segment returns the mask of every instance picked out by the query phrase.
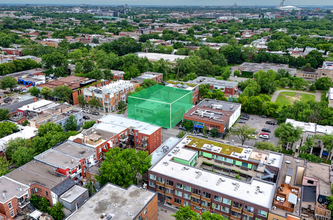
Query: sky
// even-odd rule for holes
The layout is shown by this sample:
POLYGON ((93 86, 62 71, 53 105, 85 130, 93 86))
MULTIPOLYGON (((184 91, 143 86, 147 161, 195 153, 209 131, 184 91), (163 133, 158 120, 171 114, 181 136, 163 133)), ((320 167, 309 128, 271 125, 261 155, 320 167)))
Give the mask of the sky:
MULTIPOLYGON (((248 6, 251 5, 278 5, 282 0, 275 0, 271 1, 263 0, 235 0, 231 1, 211 0, 204 0, 206 1, 198 0, 167 0, 169 1, 161 0, 112 0, 114 1, 106 0, 93 0, 95 1, 87 0, 59 0, 55 1, 35 0, 1 0, 0 4, 16 4, 14 3, 21 4, 91 4, 95 5, 99 4, 104 5, 121 5, 125 4, 132 5, 189 5, 219 5, 223 6, 228 5, 232 5, 236 2, 239 6, 244 5, 248 6)), ((320 6, 321 5, 333 5, 333 1, 331 0, 286 0, 284 4, 285 6, 288 5, 302 6, 311 5, 311 6, 316 5, 320 6)))

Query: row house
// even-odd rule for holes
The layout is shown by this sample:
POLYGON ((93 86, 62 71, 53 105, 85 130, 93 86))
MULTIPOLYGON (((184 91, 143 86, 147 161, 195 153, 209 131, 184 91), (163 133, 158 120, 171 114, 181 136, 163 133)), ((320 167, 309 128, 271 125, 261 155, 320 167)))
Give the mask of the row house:
MULTIPOLYGON (((57 172, 56 168, 45 163, 37 160, 33 160, 18 168, 5 175, 7 177, 16 181, 20 183, 28 186, 28 199, 33 194, 40 197, 45 197, 49 202, 51 206, 55 204, 56 200, 55 193, 59 194, 58 186, 63 186, 60 188, 64 191, 68 190, 74 183, 73 179, 71 185, 67 183, 67 184, 63 185, 68 180, 67 176, 57 172)), ((23 205, 29 201, 21 199, 21 204, 23 205)))
POLYGON ((135 78, 131 79, 131 82, 140 84, 141 85, 145 79, 152 79, 156 81, 157 83, 161 83, 163 80, 163 73, 149 72, 145 72, 143 73, 139 76, 135 78))
POLYGON ((148 171, 148 178, 149 180, 148 189, 156 191, 161 202, 174 207, 179 207, 188 206, 194 211, 201 214, 207 211, 221 215, 229 219, 236 220, 266 220, 271 209, 276 187, 274 182, 264 180, 265 176, 269 175, 273 175, 273 171, 263 172, 263 170, 268 170, 268 167, 275 167, 277 175, 282 162, 282 155, 278 154, 270 154, 262 155, 253 149, 232 147, 207 140, 186 136, 175 147, 171 148, 167 147, 164 156, 153 166, 148 171), (238 171, 236 175, 230 173, 226 167, 229 164, 234 164, 229 167, 238 171))
POLYGON ((115 133, 119 136, 114 137, 114 143, 117 143, 119 139, 119 141, 124 142, 134 147, 139 150, 148 151, 150 155, 161 143, 161 127, 143 122, 132 119, 127 118, 120 116, 110 114, 105 116, 98 120, 96 125, 94 127, 111 132, 115 133))
POLYGON ((118 109, 118 104, 121 100, 122 101, 126 102, 128 95, 129 92, 135 90, 135 86, 132 82, 121 80, 117 80, 119 81, 114 81, 107 85, 100 87, 94 87, 84 88, 83 93, 84 97, 87 102, 96 97, 103 108, 104 112, 112 112, 118 109))
POLYGON ((23 55, 21 51, 21 49, 9 48, 2 48, 1 51, 2 49, 2 53, 6 53, 8 55, 22 56, 23 55))
POLYGON ((0 187, 2 194, 1 196, 0 194, 0 219, 10 219, 10 220, 14 219, 29 202, 28 200, 29 196, 29 186, 24 184, 22 184, 12 179, 5 176, 1 176, 0 179, 0 187))

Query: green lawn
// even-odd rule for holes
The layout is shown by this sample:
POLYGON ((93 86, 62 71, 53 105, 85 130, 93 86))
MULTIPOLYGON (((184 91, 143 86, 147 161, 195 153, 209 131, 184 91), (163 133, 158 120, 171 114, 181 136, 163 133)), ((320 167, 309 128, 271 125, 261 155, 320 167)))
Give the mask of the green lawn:
POLYGON ((310 94, 303 94, 295 92, 280 92, 279 96, 277 98, 276 102, 281 104, 278 110, 279 111, 281 110, 283 105, 291 105, 294 101, 298 100, 305 101, 315 100, 315 96, 310 94))
POLYGON ((294 88, 284 88, 278 87, 277 86, 276 91, 280 90, 284 90, 297 91, 302 91, 312 93, 316 93, 316 91, 307 91, 309 90, 306 91, 302 90, 298 90, 294 88))

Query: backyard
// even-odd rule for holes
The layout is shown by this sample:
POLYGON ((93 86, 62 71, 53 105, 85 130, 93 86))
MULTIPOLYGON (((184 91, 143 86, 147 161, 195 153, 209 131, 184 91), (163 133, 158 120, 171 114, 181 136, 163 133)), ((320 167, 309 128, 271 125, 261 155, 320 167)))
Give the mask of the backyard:
POLYGON ((296 100, 305 101, 315 100, 315 96, 310 94, 305 94, 294 92, 281 92, 278 96, 276 100, 276 102, 280 103, 281 104, 280 109, 281 109, 283 105, 289 105, 293 104, 296 100))

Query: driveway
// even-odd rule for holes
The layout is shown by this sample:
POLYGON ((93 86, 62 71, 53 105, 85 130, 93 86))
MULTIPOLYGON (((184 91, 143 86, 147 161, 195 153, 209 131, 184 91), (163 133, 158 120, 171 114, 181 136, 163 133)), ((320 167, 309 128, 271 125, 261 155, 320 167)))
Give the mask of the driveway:
POLYGON ((275 102, 277 98, 281 91, 282 92, 292 92, 306 94, 314 95, 315 97, 315 101, 316 101, 320 102, 321 100, 321 90, 316 90, 316 93, 305 92, 301 91, 293 90, 279 90, 275 92, 274 93, 271 99, 272 102, 275 102))

